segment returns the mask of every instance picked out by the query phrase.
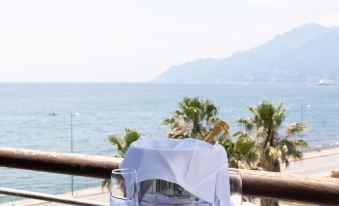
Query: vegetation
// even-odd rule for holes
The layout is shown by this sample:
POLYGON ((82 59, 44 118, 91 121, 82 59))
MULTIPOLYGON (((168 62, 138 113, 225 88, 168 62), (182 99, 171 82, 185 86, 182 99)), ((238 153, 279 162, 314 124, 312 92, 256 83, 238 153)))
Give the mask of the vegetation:
POLYGON ((335 178, 339 178, 339 171, 332 171, 330 177, 335 178))
POLYGON ((295 135, 301 132, 303 132, 306 127, 303 123, 295 123, 288 125, 284 137, 280 134, 285 117, 286 111, 283 107, 283 103, 278 103, 275 107, 270 101, 264 101, 255 107, 248 107, 253 117, 249 119, 240 119, 239 123, 245 126, 246 134, 255 137, 259 144, 259 166, 265 170, 276 172, 280 172, 281 168, 281 162, 288 166, 291 158, 295 160, 302 160, 302 155, 301 148, 307 148, 307 143, 300 139, 295 139, 295 135))
POLYGON ((184 98, 182 102, 179 103, 179 109, 174 112, 172 117, 165 119, 163 123, 171 126, 171 130, 169 134, 169 138, 185 138, 189 137, 193 138, 202 139, 207 135, 209 130, 213 125, 219 121, 219 117, 217 116, 218 110, 214 104, 208 100, 201 100, 197 97, 193 98, 184 98))
POLYGON ((111 135, 107 137, 108 141, 113 145, 117 147, 117 154, 114 156, 119 157, 123 157, 129 146, 135 141, 139 139, 141 135, 137 130, 129 128, 126 128, 123 136, 121 137, 119 137, 115 135, 111 135))
POLYGON ((259 169, 258 164, 259 158, 258 154, 258 150, 259 146, 254 139, 250 137, 246 134, 242 132, 238 132, 229 137, 229 136, 221 138, 219 140, 217 143, 221 145, 225 148, 228 157, 229 167, 235 168, 246 169, 259 169))
MULTIPOLYGON (((218 141, 226 150, 228 154, 229 162, 230 167, 249 169, 263 169, 269 171, 280 172, 281 162, 288 166, 290 159, 301 160, 302 156, 301 148, 308 146, 303 140, 294 138, 295 134, 303 132, 306 127, 303 123, 295 123, 288 125, 284 137, 280 134, 285 117, 286 111, 283 107, 282 102, 275 105, 268 101, 264 101, 255 107, 248 107, 253 117, 249 119, 241 119, 237 121, 241 124, 245 126, 245 131, 239 131, 230 136, 225 136, 218 141)), ((164 125, 170 125, 171 129, 169 137, 174 138, 182 138, 191 137, 201 139, 207 135, 210 128, 220 119, 217 115, 217 108, 213 103, 208 100, 201 100, 197 97, 193 98, 185 98, 179 105, 179 109, 174 112, 173 117, 169 118, 164 121, 164 125)))
MULTIPOLYGON (((173 116, 164 120, 164 124, 172 126, 169 135, 170 138, 184 138, 191 137, 199 139, 203 139, 208 133, 210 128, 214 126, 220 119, 217 115, 218 111, 217 107, 211 102, 208 100, 201 100, 197 97, 193 98, 186 98, 181 102, 179 104, 179 109, 174 112, 173 116)), ((257 164, 259 159, 257 154, 258 146, 255 140, 244 133, 238 132, 231 136, 228 134, 225 135, 217 142, 225 148, 228 154, 229 163, 230 167, 248 169, 258 169, 257 164)))

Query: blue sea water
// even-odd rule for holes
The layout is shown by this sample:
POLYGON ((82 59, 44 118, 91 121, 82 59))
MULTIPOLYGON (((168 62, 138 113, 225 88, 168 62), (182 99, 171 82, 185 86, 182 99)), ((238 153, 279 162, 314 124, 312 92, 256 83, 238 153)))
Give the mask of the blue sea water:
MULTIPOLYGON (((205 85, 128 84, 23 84, 0 84, 0 146, 63 152, 70 152, 70 113, 80 113, 73 118, 74 152, 79 153, 110 156, 115 152, 114 148, 107 142, 106 137, 111 134, 121 135, 124 128, 130 127, 135 128, 145 136, 166 138, 170 128, 162 125, 162 121, 169 116, 177 107, 179 101, 186 97, 194 97, 207 98, 214 102, 219 108, 219 115, 229 123, 233 132, 242 128, 235 122, 238 117, 251 117, 246 107, 256 105, 262 100, 283 101, 288 111, 285 123, 304 121, 308 126, 308 130, 303 134, 303 138, 308 141, 311 147, 322 146, 322 147, 335 146, 339 141, 339 86, 331 86, 301 85, 293 84, 271 84, 205 85), (54 112, 55 116, 49 115, 54 112)), ((6 168, 0 168, 0 186, 54 194, 70 191, 71 176, 6 168)), ((79 177, 75 177, 75 189, 100 186, 101 180, 79 177)), ((0 196, 0 202, 14 200, 14 197, 0 196)))

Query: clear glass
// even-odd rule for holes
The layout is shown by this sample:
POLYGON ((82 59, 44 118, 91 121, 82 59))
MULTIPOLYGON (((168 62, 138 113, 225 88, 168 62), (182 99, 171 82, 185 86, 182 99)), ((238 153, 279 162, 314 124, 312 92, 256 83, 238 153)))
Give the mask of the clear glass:
POLYGON ((236 206, 242 206, 242 185, 241 174, 239 170, 234 169, 230 169, 227 171, 221 171, 217 173, 216 181, 215 196, 214 205, 217 206, 229 206, 227 205, 236 206), (227 181, 229 181, 229 188, 225 187, 227 186, 227 181), (228 194, 230 195, 230 199, 227 198, 228 194))
POLYGON ((138 192, 138 190, 136 178, 136 171, 132 169, 117 169, 112 171, 111 179, 110 194, 110 206, 137 206, 138 200, 137 196, 138 192))
POLYGON ((187 206, 202 205, 206 205, 211 206, 211 204, 206 204, 205 202, 189 192, 179 185, 175 183, 170 182, 163 180, 155 179, 157 180, 148 180, 140 182, 139 187, 138 198, 139 202, 139 206, 187 206))

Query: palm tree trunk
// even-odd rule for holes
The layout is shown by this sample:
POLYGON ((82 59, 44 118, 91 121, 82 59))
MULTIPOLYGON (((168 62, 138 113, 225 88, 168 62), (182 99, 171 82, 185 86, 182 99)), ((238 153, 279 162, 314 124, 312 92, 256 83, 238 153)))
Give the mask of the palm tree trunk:
POLYGON ((277 200, 262 198, 261 198, 260 202, 261 206, 279 206, 279 204, 277 200))
POLYGON ((273 172, 281 172, 280 162, 279 159, 277 159, 274 161, 273 172))
POLYGON ((267 146, 269 142, 271 147, 272 145, 273 137, 273 133, 271 129, 268 129, 268 134, 266 138, 265 137, 265 141, 263 145, 263 151, 267 146))

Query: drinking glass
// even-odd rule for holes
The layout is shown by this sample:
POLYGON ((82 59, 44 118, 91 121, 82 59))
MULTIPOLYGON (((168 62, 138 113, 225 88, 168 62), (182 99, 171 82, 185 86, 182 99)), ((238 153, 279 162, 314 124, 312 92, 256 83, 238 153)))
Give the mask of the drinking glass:
POLYGON ((138 201, 137 198, 138 189, 136 179, 136 171, 132 169, 117 169, 112 171, 111 179, 110 194, 110 206, 136 206, 138 201))
POLYGON ((227 171, 228 170, 221 171, 217 173, 216 181, 215 196, 214 205, 217 206, 228 206, 229 204, 232 206, 242 206, 242 185, 241 174, 239 170, 234 169, 230 169, 227 171), (229 181, 229 188, 227 188, 227 181, 229 181), (227 199, 228 195, 230 195, 230 199, 227 199))

